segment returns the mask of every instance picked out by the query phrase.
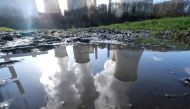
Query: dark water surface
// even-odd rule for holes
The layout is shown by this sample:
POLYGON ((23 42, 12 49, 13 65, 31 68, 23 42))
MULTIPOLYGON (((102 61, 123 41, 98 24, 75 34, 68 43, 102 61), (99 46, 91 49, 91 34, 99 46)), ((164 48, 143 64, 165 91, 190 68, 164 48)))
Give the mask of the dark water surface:
POLYGON ((49 51, 36 53, 15 55, 0 56, 0 62, 10 60, 21 60, 21 62, 1 68, 0 69, 0 103, 0 109, 190 109, 190 86, 184 84, 183 79, 190 77, 190 51, 180 51, 161 49, 128 48, 111 45, 103 45, 99 46, 93 45, 77 45, 75 46, 61 46, 49 51))

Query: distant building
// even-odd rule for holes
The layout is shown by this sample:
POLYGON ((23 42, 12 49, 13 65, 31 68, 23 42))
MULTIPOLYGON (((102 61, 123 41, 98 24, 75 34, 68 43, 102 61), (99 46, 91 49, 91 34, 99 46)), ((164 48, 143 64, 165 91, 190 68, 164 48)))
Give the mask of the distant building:
POLYGON ((103 4, 98 5, 98 9, 97 7, 99 14, 106 14, 107 12, 107 5, 103 4))
MULTIPOLYGON (((86 3, 87 7, 90 7, 94 5, 95 4, 91 1, 93 0, 86 0, 86 3)), ((96 1, 97 0, 95 0, 95 1, 96 1)))
POLYGON ((108 9, 108 13, 111 14, 112 2, 112 0, 109 0, 108 9))
POLYGON ((46 14, 47 13, 61 13, 61 10, 60 9, 58 0, 44 0, 44 5, 46 14))
POLYGON ((93 3, 94 7, 97 7, 97 1, 95 0, 93 0, 93 3))
POLYGON ((69 12, 71 10, 73 10, 85 7, 89 7, 93 5, 93 4, 92 0, 67 0, 67 4, 69 12))
POLYGON ((164 17, 167 16, 178 16, 183 15, 187 13, 188 13, 189 9, 188 7, 190 6, 186 5, 186 1, 188 0, 169 0, 171 1, 166 0, 163 2, 159 2, 161 3, 154 4, 154 16, 164 17))
POLYGON ((118 0, 116 3, 112 3, 112 7, 111 10, 113 14, 114 12, 117 17, 122 17, 123 15, 126 16, 130 16, 143 17, 152 16, 153 12, 153 0, 118 0))
POLYGON ((86 0, 67 0, 68 8, 69 11, 72 10, 78 9, 86 6, 87 5, 86 0))
POLYGON ((153 0, 118 0, 119 3, 124 3, 137 2, 143 2, 141 1, 146 2, 153 2, 153 0))

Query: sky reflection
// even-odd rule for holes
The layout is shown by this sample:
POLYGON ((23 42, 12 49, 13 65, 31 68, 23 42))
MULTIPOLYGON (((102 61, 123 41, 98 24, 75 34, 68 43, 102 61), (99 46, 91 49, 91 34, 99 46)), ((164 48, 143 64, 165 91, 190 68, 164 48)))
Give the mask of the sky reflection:
POLYGON ((14 55, 2 56, 0 61, 4 61, 4 59, 24 59, 23 62, 1 69, 1 77, 10 79, 10 82, 4 86, 0 86, 0 99, 1 101, 0 106, 11 105, 10 109, 20 109, 24 108, 31 109, 107 109, 129 109, 133 108, 138 109, 153 109, 157 108, 166 109, 188 109, 190 97, 189 94, 189 87, 185 86, 181 80, 189 76, 190 63, 188 59, 190 58, 190 51, 174 51, 159 49, 151 50, 136 48, 132 48, 116 45, 99 44, 101 45, 87 45, 63 46, 58 47, 48 52, 27 54, 14 55), (169 98, 164 95, 176 95, 178 98, 169 98))

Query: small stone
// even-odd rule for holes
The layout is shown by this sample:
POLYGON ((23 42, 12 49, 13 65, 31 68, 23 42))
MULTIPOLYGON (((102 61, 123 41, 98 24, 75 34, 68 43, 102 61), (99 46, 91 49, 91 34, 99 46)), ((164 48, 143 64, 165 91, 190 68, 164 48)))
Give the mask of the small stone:
POLYGON ((79 42, 85 43, 89 43, 90 41, 90 39, 85 39, 81 38, 80 37, 79 42))
POLYGON ((0 39, 8 41, 13 41, 15 39, 13 37, 9 36, 5 36, 0 39))

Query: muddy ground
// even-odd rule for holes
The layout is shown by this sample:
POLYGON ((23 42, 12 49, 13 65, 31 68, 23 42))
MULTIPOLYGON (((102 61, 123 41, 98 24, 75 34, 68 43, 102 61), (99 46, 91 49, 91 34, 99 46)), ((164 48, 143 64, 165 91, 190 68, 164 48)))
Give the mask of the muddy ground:
MULTIPOLYGON (((143 37, 143 38, 152 37, 152 35, 151 31, 145 30, 133 31, 129 30, 109 29, 89 28, 90 29, 70 30, 44 30, 24 31, 1 31, 0 34, 0 52, 3 53, 14 53, 12 54, 19 53, 24 53, 36 51, 43 51, 51 49, 61 44, 67 44, 65 45, 72 44, 86 43, 89 44, 103 43, 118 44, 123 44, 134 45, 134 41, 135 39, 143 37)), ((164 32, 161 38, 169 39, 170 37, 171 36, 167 33, 171 33, 167 31, 165 32, 164 32)))

